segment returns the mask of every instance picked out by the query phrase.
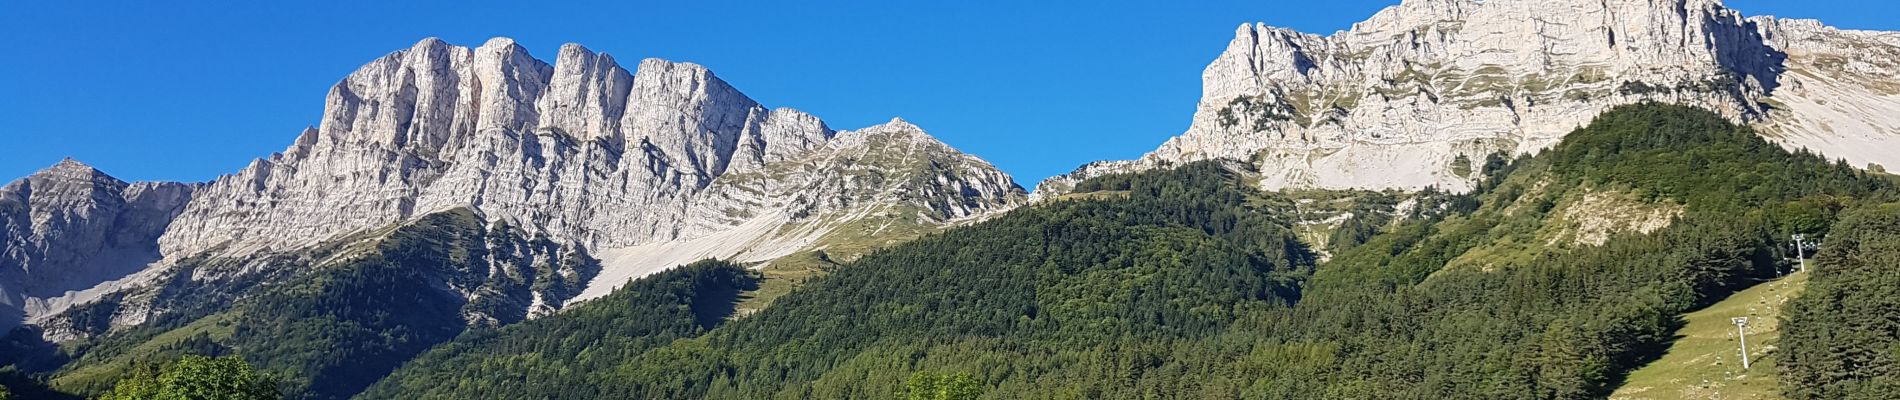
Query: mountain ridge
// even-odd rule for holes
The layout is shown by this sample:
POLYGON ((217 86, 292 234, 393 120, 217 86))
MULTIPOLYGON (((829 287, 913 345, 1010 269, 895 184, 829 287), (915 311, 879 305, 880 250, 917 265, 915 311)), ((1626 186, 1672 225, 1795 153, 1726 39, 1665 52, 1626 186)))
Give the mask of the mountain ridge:
MULTIPOLYGON (((1407 0, 1328 37, 1247 23, 1208 69, 1193 127, 1140 160, 1096 162, 1026 192, 993 164, 949 146, 903 118, 856 130, 835 129, 812 114, 760 104, 700 65, 645 58, 629 70, 612 56, 569 43, 549 63, 504 37, 463 48, 432 37, 367 63, 331 88, 320 125, 305 128, 287 148, 209 183, 127 183, 71 158, 0 188, 0 322, 27 322, 0 342, 0 379, 25 373, 69 394, 96 395, 148 363, 187 354, 234 355, 285 378, 287 397, 310 399, 447 397, 858 398, 897 396, 1036 398, 1602 398, 1682 332, 1680 315, 1789 269, 1789 238, 1842 229, 1821 258, 1873 277, 1883 264, 1842 254, 1900 255, 1882 235, 1895 209, 1855 217, 1852 210, 1899 199, 1900 181, 1879 171, 1900 141, 1900 32, 1842 31, 1814 21, 1744 16, 1715 0, 1407 0)), ((1787 358, 1812 398, 1840 389, 1872 394, 1892 381, 1843 382, 1825 347, 1808 347, 1811 359, 1787 358)), ((1789 324, 1792 339, 1824 330, 1852 326, 1847 309, 1810 309, 1811 325, 1789 324)), ((1816 277, 1820 288, 1874 281, 1816 277)), ((1891 340, 1839 343, 1883 352, 1891 340)), ((1870 313, 1895 310, 1857 299, 1870 313)))
POLYGON ((0 187, 0 234, 4 234, 0 255, 0 329, 11 329, 28 313, 44 313, 50 307, 42 299, 89 287, 96 281, 126 275, 143 263, 158 260, 159 252, 153 242, 183 207, 198 184, 138 182, 126 183, 72 158, 66 158, 52 166, 0 187))
MULTIPOLYGON (((608 287, 677 263, 658 264, 616 249, 662 246, 698 248, 692 257, 735 257, 756 263, 829 244, 822 240, 856 221, 909 221, 910 225, 935 226, 992 214, 1022 204, 1026 192, 987 161, 959 152, 902 119, 857 131, 836 130, 804 111, 762 106, 700 65, 648 58, 629 71, 608 55, 574 44, 563 45, 552 64, 534 58, 511 39, 497 37, 471 49, 430 37, 367 63, 330 88, 320 124, 305 128, 285 150, 257 159, 244 168, 193 188, 175 214, 168 217, 147 258, 114 261, 113 271, 58 293, 35 293, 30 311, 9 302, 9 311, 33 322, 115 292, 152 289, 158 272, 197 256, 235 257, 290 252, 336 238, 407 223, 427 214, 467 207, 487 220, 609 255, 599 287, 608 287), (709 250, 696 243, 732 239, 737 234, 746 240, 709 250), (801 169, 801 174, 772 173, 774 169, 801 169), (884 149, 891 139, 907 145, 884 149)), ((537 299, 537 306, 559 308, 565 299, 537 299)))
POLYGON ((1743 16, 1716 0, 1637 1, 1407 0, 1327 37, 1257 24, 1243 24, 1226 50, 1203 73, 1203 95, 1190 128, 1137 160, 1096 162, 1038 184, 1036 198, 1054 197, 1085 178, 1214 158, 1248 161, 1269 172, 1262 188, 1385 189, 1469 189, 1475 177, 1455 173, 1457 159, 1480 160, 1491 153, 1528 154, 1543 149, 1612 106, 1658 100, 1715 110, 1736 122, 1773 128, 1766 132, 1789 149, 1808 148, 1861 165, 1900 163, 1892 156, 1867 149, 1900 145, 1900 124, 1886 110, 1900 110, 1900 94, 1862 87, 1892 87, 1898 48, 1891 32, 1837 30, 1815 21, 1743 16), (1863 102, 1857 107, 1828 105, 1824 99, 1846 96, 1863 102), (1854 125, 1828 125, 1841 119, 1854 125))

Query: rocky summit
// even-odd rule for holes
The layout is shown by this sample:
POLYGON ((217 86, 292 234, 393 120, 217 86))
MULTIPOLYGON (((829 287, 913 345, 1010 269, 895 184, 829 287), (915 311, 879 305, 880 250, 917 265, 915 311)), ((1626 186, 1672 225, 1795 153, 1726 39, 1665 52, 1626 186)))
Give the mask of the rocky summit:
POLYGON ((1254 162, 1263 172, 1263 188, 1470 189, 1479 171, 1473 166, 1495 152, 1513 155, 1541 151, 1611 107, 1642 102, 1678 103, 1715 110, 1789 148, 1807 148, 1861 167, 1900 165, 1900 153, 1882 151, 1900 145, 1900 33, 1841 30, 1814 21, 1745 16, 1713 0, 1407 0, 1343 31, 1324 36, 1255 24, 1241 25, 1227 48, 1204 72, 1202 97, 1190 129, 1137 160, 1093 163, 1042 183, 1037 197, 1063 193, 1083 178, 1209 159, 1234 159, 1254 162))
MULTIPOLYGON (((599 281, 589 283, 586 297, 597 296, 630 279, 699 258, 717 257, 759 262, 828 245, 845 228, 888 225, 865 221, 894 221, 909 226, 937 226, 978 218, 1025 203, 1027 194, 1005 174, 983 160, 960 153, 903 120, 858 131, 836 131, 814 116, 788 108, 766 108, 699 65, 648 58, 629 70, 612 57, 569 43, 549 65, 510 40, 501 37, 471 49, 431 38, 366 64, 330 89, 320 125, 305 129, 285 151, 259 159, 237 172, 204 184, 128 184, 69 162, 6 187, 0 206, 8 236, 0 287, 13 320, 41 321, 70 307, 121 293, 156 290, 157 276, 188 258, 238 258, 290 253, 340 239, 386 233, 383 228, 442 211, 467 208, 489 224, 580 247, 602 259, 599 281)), ((536 308, 557 309, 566 298, 537 299, 536 308)))
POLYGON ((120 278, 159 258, 155 240, 185 205, 196 185, 172 183, 125 183, 75 160, 67 160, 0 188, 0 234, 5 235, 0 245, 0 330, 18 325, 22 314, 45 314, 51 308, 43 299, 59 296, 69 291, 85 290, 103 281, 120 278))

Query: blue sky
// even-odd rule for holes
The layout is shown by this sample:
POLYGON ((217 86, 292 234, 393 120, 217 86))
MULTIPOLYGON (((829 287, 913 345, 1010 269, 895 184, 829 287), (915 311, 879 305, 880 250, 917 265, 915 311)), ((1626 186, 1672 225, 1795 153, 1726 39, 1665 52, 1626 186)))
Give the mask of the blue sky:
MULTIPOLYGON (((667 1, 537 2, 476 0, 450 1, 212 2, 0 1, 0 181, 12 180, 71 155, 126 180, 209 180, 287 146, 302 127, 318 122, 326 89, 365 62, 430 36, 473 47, 493 36, 513 37, 542 59, 551 59, 561 43, 576 42, 626 61, 652 57, 700 63, 763 103, 813 112, 837 128, 859 128, 902 116, 956 147, 994 162, 1027 186, 1092 160, 1135 158, 1186 128, 1199 94, 1199 71, 1223 49, 1237 25, 1254 20, 1323 34, 1343 28, 1398 0, 1262 1, 773 1, 667 1)), ((1840 27, 1900 30, 1900 3, 1883 0, 1730 0, 1727 4, 1746 13, 1818 18, 1840 27)))

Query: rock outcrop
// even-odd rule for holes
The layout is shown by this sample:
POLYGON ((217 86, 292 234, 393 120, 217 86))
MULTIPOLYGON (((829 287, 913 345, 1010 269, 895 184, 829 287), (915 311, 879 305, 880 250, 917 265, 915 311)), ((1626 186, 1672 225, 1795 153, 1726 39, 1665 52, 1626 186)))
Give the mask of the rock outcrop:
POLYGON ((1007 175, 983 160, 955 150, 902 119, 856 131, 842 131, 822 146, 751 171, 728 173, 717 178, 705 197, 694 206, 696 227, 688 230, 713 231, 711 235, 605 250, 602 255, 606 267, 579 299, 583 300, 605 295, 626 281, 697 260, 719 258, 745 262, 767 262, 807 250, 826 250, 831 257, 848 258, 889 238, 909 238, 939 227, 976 220, 1025 203, 1026 197, 1007 175))
MULTIPOLYGON (((554 66, 534 59, 509 39, 496 39, 470 50, 431 39, 368 64, 331 90, 322 125, 305 132, 291 148, 210 184, 160 242, 166 254, 186 254, 217 248, 245 251, 294 248, 343 233, 382 226, 425 213, 469 205, 491 218, 562 240, 604 249, 695 238, 739 226, 745 220, 728 216, 758 212, 714 185, 723 175, 753 173, 832 145, 838 133, 813 116, 791 109, 767 109, 700 66, 648 58, 630 73, 611 58, 571 44, 563 47, 554 66)), ((950 210, 962 215, 1010 208, 1014 184, 985 163, 987 172, 971 178, 993 180, 974 192, 917 193, 945 196, 939 203, 962 204, 968 198, 992 199, 972 209, 950 210)), ((846 193, 814 191, 773 196, 850 196, 846 193)))
POLYGON ((191 253, 223 245, 241 251, 296 248, 339 234, 391 224, 424 213, 467 205, 532 231, 591 245, 613 247, 690 237, 705 232, 688 230, 691 200, 725 172, 759 168, 764 162, 803 152, 835 134, 816 118, 790 109, 767 110, 697 65, 646 59, 634 73, 618 66, 611 57, 568 44, 553 67, 533 58, 511 41, 499 38, 472 50, 430 39, 366 65, 330 91, 322 124, 305 132, 292 147, 211 184, 161 241, 166 254, 191 253))
POLYGON ((1890 33, 1839 31, 1814 22, 1745 17, 1716 0, 1407 0, 1343 31, 1324 37, 1256 24, 1241 26, 1225 52, 1205 70, 1203 96, 1190 129, 1138 160, 1095 163, 1043 183, 1037 196, 1057 195, 1082 178, 1219 157, 1254 162, 1265 173, 1264 188, 1467 189, 1475 177, 1467 164, 1498 152, 1521 154, 1543 149, 1612 106, 1647 101, 1687 104, 1715 110, 1740 122, 1785 126, 1784 145, 1811 148, 1858 163, 1900 161, 1900 152, 1845 148, 1830 143, 1880 143, 1893 150, 1900 143, 1891 91, 1876 90, 1897 85, 1891 69, 1896 42, 1890 33), (1823 107, 1781 98, 1817 98, 1812 92, 1873 101, 1874 106, 1836 105, 1831 115, 1823 107), (1827 132, 1826 125, 1844 117, 1866 123, 1827 132), (1850 81, 1816 89, 1817 82, 1850 81))
POLYGON ((0 330, 17 325, 24 313, 43 314, 48 307, 41 299, 61 296, 68 292, 89 289, 100 282, 122 278, 140 270, 160 256, 155 242, 191 197, 195 185, 172 183, 127 183, 74 160, 69 159, 0 188, 0 258, 0 330))
POLYGON ((1787 58, 1781 86, 1764 100, 1774 108, 1758 126, 1769 138, 1786 146, 1812 149, 1832 158, 1844 159, 1854 166, 1892 170, 1900 164, 1900 32, 1842 30, 1826 26, 1816 20, 1794 20, 1758 17, 1752 19, 1770 44, 1785 53, 1787 58))
MULTIPOLYGON (((288 148, 198 188, 150 245, 151 271, 170 268, 186 257, 262 258, 257 255, 286 254, 340 238, 398 226, 425 215, 466 207, 487 222, 602 256, 601 277, 587 287, 590 294, 675 263, 656 266, 653 260, 672 260, 639 248, 694 248, 692 255, 766 261, 773 255, 822 248, 835 230, 880 220, 937 226, 1004 211, 1026 202, 1026 193, 996 167, 947 147, 913 126, 899 122, 855 132, 836 131, 816 117, 793 109, 764 107, 699 65, 648 59, 629 71, 610 57, 573 44, 563 46, 552 65, 534 58, 510 39, 496 38, 477 48, 456 47, 432 38, 364 65, 330 90, 320 125, 304 130, 288 148)), ((106 282, 98 289, 66 297, 27 314, 33 319, 116 292, 139 290, 165 274, 149 273, 150 277, 106 282)), ((570 299, 536 297, 529 313, 546 313, 570 299)))

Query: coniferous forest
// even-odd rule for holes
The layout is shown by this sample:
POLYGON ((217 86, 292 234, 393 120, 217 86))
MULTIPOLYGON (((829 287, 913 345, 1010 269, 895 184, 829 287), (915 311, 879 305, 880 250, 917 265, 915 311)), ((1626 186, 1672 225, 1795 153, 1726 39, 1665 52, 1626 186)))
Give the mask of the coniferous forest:
POLYGON ((1842 399, 1865 400, 1891 398, 1900 392, 1900 204, 1889 203, 1848 212, 1831 234, 1813 266, 1815 274, 1806 294, 1796 299, 1782 321, 1788 327, 1782 342, 1783 367, 1780 373, 1789 397, 1809 399, 1842 399))
MULTIPOLYGON (((1642 105, 1617 108, 1540 155, 1484 162, 1485 183, 1470 195, 1419 195, 1407 212, 1324 261, 1293 235, 1292 198, 1247 189, 1248 170, 1208 161, 1163 171, 1100 178, 1079 185, 1080 199, 1055 201, 874 253, 790 294, 770 308, 707 331, 668 331, 668 343, 573 348, 587 328, 555 328, 606 314, 574 312, 494 334, 470 335, 433 353, 461 353, 465 358, 422 357, 377 386, 366 398, 460 398, 534 396, 662 398, 1148 398, 1602 398, 1628 372, 1666 349, 1681 314, 1789 270, 1789 233, 1826 234, 1844 212, 1849 220, 1821 257, 1817 289, 1847 284, 1890 288, 1899 249, 1879 246, 1898 225, 1874 211, 1848 211, 1895 198, 1892 181, 1808 154, 1787 152, 1712 113, 1679 106, 1642 105), (1614 192, 1633 204, 1676 210, 1666 228, 1612 235, 1600 243, 1549 241, 1584 196, 1614 192), (528 357, 585 355, 585 368, 542 370, 509 351, 469 352, 458 347, 500 342, 512 348, 552 348, 528 357), (586 389, 546 393, 527 385, 490 384, 496 375, 539 374, 586 389)), ((1846 315, 1896 311, 1890 293, 1856 288, 1819 289, 1798 304, 1785 372, 1794 398, 1835 398, 1892 386, 1893 326, 1839 320, 1846 315)))
POLYGON ((100 6, 88 1, 0 1, 0 28, 9 43, 0 92, 22 100, 0 107, 0 202, 0 400, 817 400, 1216 399, 1313 400, 1900 400, 1900 17, 1900 0, 1414 0, 1283 2, 751 2, 405 2, 368 7, 304 4, 100 6))
MULTIPOLYGON (((734 308, 762 279, 746 265, 711 259, 636 280, 609 295, 560 312, 499 327, 463 328, 462 316, 482 309, 431 294, 437 279, 470 268, 468 250, 482 248, 483 232, 467 212, 436 215, 343 268, 312 273, 293 289, 241 300, 235 313, 200 313, 91 343, 76 364, 132 378, 89 377, 87 392, 112 396, 198 389, 159 383, 204 381, 198 373, 242 378, 241 398, 471 399, 484 398, 810 399, 815 398, 972 399, 976 398, 1585 399, 1606 397, 1629 372, 1660 356, 1675 339, 1683 314, 1792 271, 1792 233, 1824 238, 1808 292, 1790 304, 1777 365, 1784 396, 1797 399, 1881 399, 1900 390, 1900 209, 1894 179, 1777 146, 1709 111, 1647 103, 1617 108, 1540 154, 1511 159, 1496 155, 1471 167, 1485 177, 1474 191, 1455 195, 1430 189, 1404 197, 1369 196, 1317 246, 1302 238, 1313 222, 1300 217, 1312 194, 1258 191, 1245 164, 1211 161, 1084 181, 1070 195, 886 248, 834 267, 753 314, 734 308), (123 355, 166 337, 176 338, 139 363, 106 369, 123 355)), ((515 291, 531 282, 524 277, 486 285, 515 291)), ((0 378, 31 383, 9 369, 0 378)))

